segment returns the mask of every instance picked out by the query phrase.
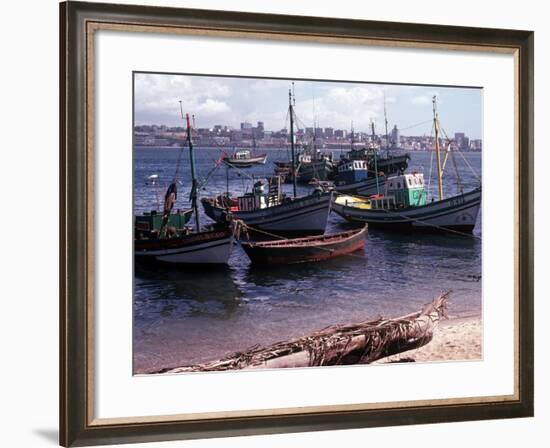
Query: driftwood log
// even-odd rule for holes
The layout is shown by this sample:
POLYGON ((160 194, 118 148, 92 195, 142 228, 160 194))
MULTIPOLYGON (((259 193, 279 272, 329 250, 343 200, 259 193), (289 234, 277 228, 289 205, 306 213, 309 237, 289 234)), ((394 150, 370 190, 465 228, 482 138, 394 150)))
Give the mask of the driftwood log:
POLYGON ((450 292, 445 292, 418 312, 392 319, 379 319, 353 324, 331 326, 304 337, 263 347, 253 347, 243 352, 234 353, 216 361, 190 366, 164 369, 155 373, 169 373, 274 368, 288 368, 360 364, 368 364, 385 357, 421 347, 431 341, 434 329, 439 319, 447 317, 446 312, 447 302, 450 292))

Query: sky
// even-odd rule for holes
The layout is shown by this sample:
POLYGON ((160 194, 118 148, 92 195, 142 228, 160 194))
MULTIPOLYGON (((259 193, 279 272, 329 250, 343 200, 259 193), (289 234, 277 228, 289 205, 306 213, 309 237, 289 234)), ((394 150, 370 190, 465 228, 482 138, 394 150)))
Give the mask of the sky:
MULTIPOLYGON (((455 132, 464 132, 469 137, 475 139, 482 138, 482 89, 433 86, 415 86, 363 83, 332 82, 295 80, 296 114, 299 120, 299 127, 313 127, 314 120, 321 128, 350 129, 352 120, 355 131, 370 131, 369 122, 374 119, 377 133, 384 134, 384 101, 386 105, 389 130, 396 124, 402 135, 431 135, 432 97, 436 95, 441 126, 451 138, 455 132)), ((182 101, 184 113, 195 114, 196 127, 211 127, 218 124, 239 128, 241 122, 247 121, 255 125, 257 121, 263 121, 266 130, 276 131, 288 126, 288 93, 292 80, 283 80, 164 74, 134 73, 135 125, 152 124, 174 126, 183 126, 178 102, 182 101)))

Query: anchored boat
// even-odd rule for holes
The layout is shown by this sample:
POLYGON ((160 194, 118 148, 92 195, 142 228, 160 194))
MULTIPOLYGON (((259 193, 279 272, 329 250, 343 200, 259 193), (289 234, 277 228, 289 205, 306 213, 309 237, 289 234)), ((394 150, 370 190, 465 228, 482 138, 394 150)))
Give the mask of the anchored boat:
POLYGON ((332 179, 334 168, 331 152, 325 152, 314 148, 311 150, 306 150, 298 156, 297 181, 300 183, 308 183, 313 180, 324 181, 332 179))
MULTIPOLYGON (((239 197, 232 197, 228 192, 213 198, 203 198, 202 202, 205 212, 210 218, 219 223, 226 223, 235 218, 243 221, 246 225, 268 234, 270 233, 287 236, 298 236, 323 234, 326 227, 331 205, 331 193, 315 190, 312 194, 301 197, 297 197, 297 179, 293 175, 293 197, 283 194, 280 175, 268 178, 267 182, 259 181, 254 184, 251 192, 239 197)), ((292 92, 289 89, 290 142, 292 158, 292 171, 295 172, 296 162, 294 140, 294 122, 295 118, 292 92)))
POLYGON ((435 150, 437 158, 437 164, 439 199, 428 202, 422 173, 403 174, 389 177, 385 180, 384 193, 368 197, 349 195, 338 195, 334 200, 332 208, 338 214, 349 221, 364 222, 375 227, 384 227, 393 229, 404 228, 418 230, 472 232, 475 226, 481 203, 481 185, 469 192, 464 192, 462 188, 460 194, 444 199, 442 181, 443 170, 449 154, 448 150, 442 167, 440 158, 439 137, 439 123, 436 107, 436 100, 434 96, 433 102, 435 141, 435 150))
MULTIPOLYGON (((136 233, 141 232, 160 231, 163 220, 163 216, 161 212, 160 204, 158 192, 158 174, 153 174, 149 176, 148 175, 146 184, 154 187, 154 189, 156 200, 156 208, 139 215, 136 215, 134 219, 134 228, 136 233)), ((175 229, 179 231, 183 230, 192 217, 193 209, 189 207, 189 209, 178 210, 174 213, 170 213, 167 225, 168 229, 175 229)))
POLYGON ((231 155, 223 160, 226 164, 233 167, 242 168, 247 168, 260 164, 265 164, 267 157, 267 153, 259 154, 256 155, 251 153, 251 151, 247 150, 240 150, 235 152, 231 155))
POLYGON ((182 153, 179 154, 174 178, 165 195, 164 208, 160 229, 140 230, 136 229, 134 244, 134 254, 136 262, 144 265, 159 264, 176 266, 181 265, 187 266, 199 264, 227 264, 234 241, 234 232, 232 226, 225 225, 218 228, 205 230, 201 229, 198 207, 198 194, 199 186, 196 178, 193 147, 190 122, 187 113, 187 139, 190 155, 192 183, 191 198, 195 219, 195 230, 187 228, 179 229, 169 226, 171 213, 177 197, 177 180, 182 153))
POLYGON ((367 233, 367 224, 363 228, 334 234, 307 237, 303 238, 287 239, 259 242, 240 242, 243 248, 253 264, 267 265, 301 263, 306 262, 326 260, 345 255, 358 251, 364 248, 365 240, 367 233))
POLYGON ((472 232, 475 226, 481 203, 481 187, 477 188, 472 191, 438 201, 426 202, 426 196, 424 188, 423 174, 406 174, 390 177, 386 182, 386 194, 369 198, 349 195, 339 195, 333 200, 332 208, 336 213, 349 221, 367 223, 371 226, 392 229, 408 229, 432 231, 453 230, 463 232, 472 232))
POLYGON ((206 215, 218 223, 229 223, 233 218, 242 220, 246 225, 265 232, 288 236, 313 235, 324 233, 329 215, 331 202, 331 194, 317 191, 310 195, 297 198, 290 197, 282 193, 280 177, 272 177, 265 182, 261 181, 256 182, 251 193, 234 198, 226 194, 220 195, 214 198, 202 198, 202 202, 206 215))
POLYGON ((407 169, 410 158, 409 154, 397 155, 392 155, 386 149, 386 157, 379 156, 380 149, 378 144, 374 143, 376 138, 374 122, 371 122, 372 138, 372 142, 370 146, 362 149, 351 149, 347 154, 343 156, 341 161, 336 168, 336 174, 335 187, 338 192, 346 194, 369 196, 375 194, 380 194, 384 187, 387 176, 404 172, 407 169))

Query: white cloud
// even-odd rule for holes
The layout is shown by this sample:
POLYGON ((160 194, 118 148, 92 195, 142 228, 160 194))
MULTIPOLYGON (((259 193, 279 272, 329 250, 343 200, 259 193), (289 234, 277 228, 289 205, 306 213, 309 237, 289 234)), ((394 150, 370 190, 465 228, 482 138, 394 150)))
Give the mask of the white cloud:
POLYGON ((232 109, 224 102, 216 100, 211 98, 207 98, 203 103, 198 105, 199 106, 195 108, 198 113, 203 114, 209 116, 214 115, 220 113, 228 112, 232 109))
MULTIPOLYGON (((412 104, 421 105, 425 105, 432 104, 433 98, 434 96, 439 97, 439 92, 437 91, 433 91, 431 92, 427 92, 422 95, 413 96, 410 101, 412 104)), ((439 98, 438 101, 440 102, 439 98)))
MULTIPOLYGON (((267 130, 278 130, 288 125, 287 115, 288 105, 288 91, 292 84, 291 80, 280 80, 180 75, 150 74, 136 74, 135 79, 135 124, 165 124, 169 126, 182 125, 179 103, 181 99, 184 113, 194 114, 198 127, 210 127, 216 124, 238 127, 242 121, 254 122, 263 121, 267 130)), ((349 130, 352 120, 356 131, 369 131, 371 119, 375 121, 378 133, 384 131, 384 96, 390 129, 395 124, 405 128, 410 125, 431 118, 431 101, 434 94, 438 96, 438 104, 442 105, 442 112, 453 123, 458 123, 457 131, 468 131, 469 126, 477 130, 480 120, 474 118, 480 114, 480 95, 457 96, 457 90, 424 86, 407 86, 305 81, 297 80, 295 84, 296 102, 296 112, 300 120, 299 127, 312 127, 315 119, 317 126, 349 130), (475 117, 465 121, 464 104, 468 104, 468 117, 475 117), (457 98, 463 98, 463 104, 457 102, 457 98)))
POLYGON ((158 74, 135 74, 135 109, 137 118, 143 117, 140 121, 146 121, 153 118, 159 122, 172 123, 180 119, 179 101, 181 100, 183 111, 208 116, 229 112, 231 109, 223 99, 230 98, 232 93, 230 88, 222 79, 198 77, 166 75, 158 74))

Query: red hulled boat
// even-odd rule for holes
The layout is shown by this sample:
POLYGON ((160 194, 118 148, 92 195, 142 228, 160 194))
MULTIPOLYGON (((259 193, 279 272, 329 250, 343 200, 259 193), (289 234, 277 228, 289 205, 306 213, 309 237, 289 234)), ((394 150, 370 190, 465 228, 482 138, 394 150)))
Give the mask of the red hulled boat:
POLYGON ((307 237, 272 241, 254 242, 240 242, 243 248, 253 264, 266 265, 299 263, 326 260, 355 252, 364 248, 365 240, 367 233, 367 224, 363 228, 334 234, 307 237))

